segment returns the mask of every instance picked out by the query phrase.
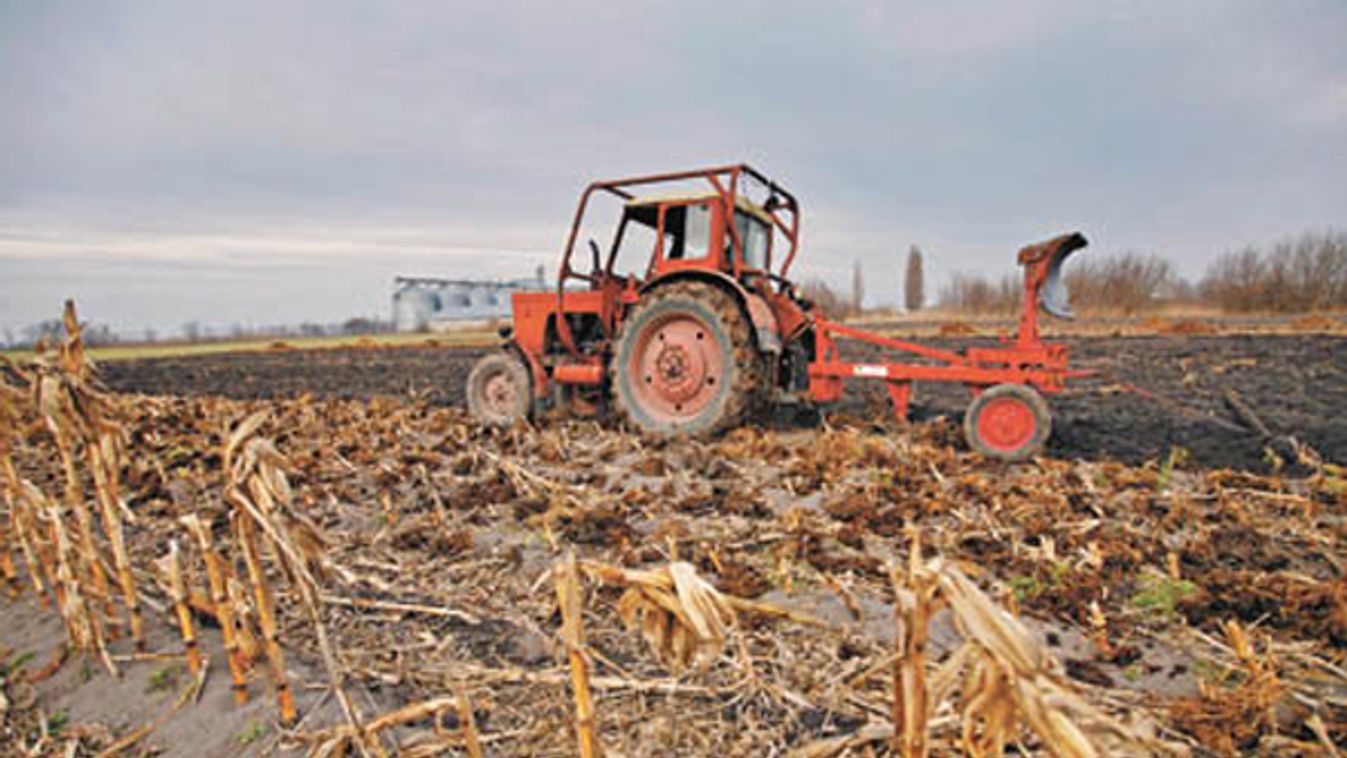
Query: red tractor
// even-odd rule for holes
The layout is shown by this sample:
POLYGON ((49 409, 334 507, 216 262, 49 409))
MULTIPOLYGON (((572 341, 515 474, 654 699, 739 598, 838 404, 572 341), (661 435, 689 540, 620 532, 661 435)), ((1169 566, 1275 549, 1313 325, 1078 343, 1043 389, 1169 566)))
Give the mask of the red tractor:
POLYGON ((1040 452, 1050 435, 1051 415, 1041 394, 1061 391, 1067 378, 1085 374, 1068 368, 1067 347, 1039 340, 1037 309, 1070 318, 1060 271, 1065 258, 1088 243, 1081 234, 1068 234, 1020 250, 1024 287, 1018 331, 995 347, 978 347, 956 352, 894 339, 828 320, 798 294, 787 275, 799 249, 799 206, 793 194, 747 165, 731 166, 592 183, 582 193, 563 256, 556 291, 513 294, 513 325, 503 349, 484 356, 469 374, 466 396, 471 413, 486 424, 508 425, 551 403, 588 414, 611 408, 626 423, 648 434, 710 435, 734 427, 770 404, 825 404, 841 399, 846 378, 884 381, 898 418, 906 420, 913 381, 963 382, 974 395, 963 426, 970 446, 986 455, 1018 460, 1040 452), (598 192, 614 195, 623 203, 619 222, 606 253, 591 239, 589 272, 573 266, 576 244, 590 201, 598 192), (858 362, 842 359, 838 339, 859 341, 900 353, 892 361, 858 362), (681 189, 677 194, 636 195, 636 188, 681 189))

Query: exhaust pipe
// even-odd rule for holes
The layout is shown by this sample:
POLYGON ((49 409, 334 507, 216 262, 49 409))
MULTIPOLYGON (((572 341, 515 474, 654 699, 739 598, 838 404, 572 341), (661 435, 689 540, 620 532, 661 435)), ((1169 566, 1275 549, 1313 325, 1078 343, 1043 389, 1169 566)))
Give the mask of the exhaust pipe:
POLYGON ((1062 269, 1069 256, 1076 251, 1087 246, 1088 242, 1082 234, 1074 232, 1023 248, 1019 253, 1018 262, 1026 268, 1026 289, 1031 292, 1037 304, 1045 312, 1056 317, 1069 320, 1075 317, 1070 306, 1069 293, 1062 275, 1062 269))

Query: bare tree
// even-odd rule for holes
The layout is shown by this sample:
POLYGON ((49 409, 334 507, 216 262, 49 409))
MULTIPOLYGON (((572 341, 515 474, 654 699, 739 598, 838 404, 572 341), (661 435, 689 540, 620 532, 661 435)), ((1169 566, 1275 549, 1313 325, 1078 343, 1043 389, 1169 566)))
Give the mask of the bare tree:
POLYGON ((921 310, 925 304, 923 256, 919 248, 915 244, 910 247, 907 259, 904 286, 904 307, 909 312, 915 312, 921 310))
POLYGON ((850 306, 853 314, 860 314, 862 310, 864 295, 864 277, 861 262, 856 259, 853 269, 851 301, 850 306))
POLYGON ((1347 233, 1329 231, 1302 235, 1299 239, 1282 240, 1266 252, 1252 247, 1224 255, 1208 268, 1199 286, 1199 291, 1203 298, 1226 310, 1243 311, 1299 312, 1347 307, 1347 233))
POLYGON ((64 325, 60 319, 49 319, 23 327, 21 331, 24 345, 33 345, 42 340, 49 342, 60 339, 64 332, 64 325))
POLYGON ((1100 256, 1093 256, 1071 264, 1065 275, 1065 282, 1074 302, 1087 310, 1104 311, 1117 311, 1129 315, 1152 309, 1163 304, 1166 295, 1172 293, 1178 278, 1171 263, 1158 255, 1124 252, 1100 256))
POLYGON ((960 273, 956 273, 941 290, 939 300, 941 307, 970 314, 986 314, 1009 315, 1018 307, 1020 291, 1019 282, 1013 274, 1006 273, 996 280, 981 274, 960 273))

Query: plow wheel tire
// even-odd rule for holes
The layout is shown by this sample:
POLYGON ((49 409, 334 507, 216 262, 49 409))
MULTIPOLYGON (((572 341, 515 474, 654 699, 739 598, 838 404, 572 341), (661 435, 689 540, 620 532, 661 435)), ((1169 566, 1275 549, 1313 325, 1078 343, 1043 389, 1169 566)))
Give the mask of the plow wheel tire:
POLYGON ((1051 414, 1045 401, 1039 393, 1028 386, 1015 384, 1000 384, 983 391, 970 405, 964 419, 964 433, 970 448, 987 456, 1009 461, 1024 460, 1042 451, 1051 433, 1051 414))
POLYGON ((473 418, 486 425, 506 427, 518 420, 527 417, 532 406, 531 378, 528 369, 519 357, 506 351, 487 354, 475 364, 468 377, 466 389, 468 409, 473 418))
POLYGON ((610 373, 615 408, 622 420, 646 433, 665 435, 675 434, 712 435, 735 426, 759 405, 764 385, 765 366, 755 346, 748 318, 731 295, 712 285, 695 282, 679 282, 654 290, 632 309, 620 330, 610 373))

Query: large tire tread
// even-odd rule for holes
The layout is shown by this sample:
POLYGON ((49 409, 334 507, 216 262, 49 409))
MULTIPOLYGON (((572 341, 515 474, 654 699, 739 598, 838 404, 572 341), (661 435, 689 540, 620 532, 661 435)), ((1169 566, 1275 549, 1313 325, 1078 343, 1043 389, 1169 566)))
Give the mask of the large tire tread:
POLYGON ((520 356, 511 350, 501 350, 486 354, 475 363, 467 379, 465 389, 466 400, 470 415, 481 423, 489 426, 506 427, 521 419, 527 420, 531 417, 533 408, 532 387, 532 378, 528 367, 520 356), (513 412, 503 417, 486 406, 483 397, 485 384, 491 377, 502 373, 509 376, 518 394, 517 405, 513 412))
POLYGON ((709 308, 717 317, 728 333, 732 348, 732 361, 728 367, 731 381, 728 398, 719 417, 706 428, 696 433, 701 436, 714 436, 738 426, 761 410, 765 402, 767 367, 756 345, 749 318, 731 294, 712 284, 685 281, 666 284, 648 293, 631 310, 620 326, 614 342, 619 348, 608 366, 613 406, 619 421, 630 428, 643 429, 621 391, 622 372, 626 369, 619 358, 622 344, 632 326, 640 323, 642 315, 664 303, 676 300, 693 300, 709 308))

